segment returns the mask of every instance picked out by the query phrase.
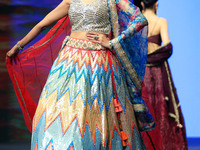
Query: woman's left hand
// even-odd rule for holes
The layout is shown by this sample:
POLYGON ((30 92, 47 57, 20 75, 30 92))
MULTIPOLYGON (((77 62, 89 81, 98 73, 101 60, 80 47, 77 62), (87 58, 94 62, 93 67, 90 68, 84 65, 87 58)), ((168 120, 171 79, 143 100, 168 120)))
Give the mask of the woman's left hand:
POLYGON ((107 36, 107 35, 101 33, 95 32, 88 32, 86 36, 87 36, 87 38, 91 41, 99 44, 106 48, 109 48, 109 42, 110 40, 107 36))

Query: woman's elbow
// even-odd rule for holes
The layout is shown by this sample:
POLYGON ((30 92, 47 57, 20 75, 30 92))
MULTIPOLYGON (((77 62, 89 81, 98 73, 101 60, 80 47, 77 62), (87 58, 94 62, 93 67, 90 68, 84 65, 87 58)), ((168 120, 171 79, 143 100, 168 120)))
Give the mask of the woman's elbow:
POLYGON ((45 30, 48 26, 40 22, 40 24, 39 22, 36 26, 37 29, 41 31, 45 30))

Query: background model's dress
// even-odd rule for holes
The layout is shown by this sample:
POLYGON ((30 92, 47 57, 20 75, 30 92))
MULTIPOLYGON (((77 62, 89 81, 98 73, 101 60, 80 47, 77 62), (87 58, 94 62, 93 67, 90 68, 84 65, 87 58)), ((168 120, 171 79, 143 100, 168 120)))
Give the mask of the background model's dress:
POLYGON ((145 149, 139 131, 146 131, 155 127, 154 121, 140 95, 141 84, 144 74, 144 70, 146 62, 147 35, 146 20, 136 7, 127 1, 100 0, 96 0, 86 6, 81 0, 72 0, 70 6, 69 15, 73 31, 84 29, 84 31, 97 31, 109 34, 112 26, 112 43, 114 48, 112 52, 95 43, 89 41, 66 37, 57 57, 53 51, 58 51, 59 44, 65 31, 71 31, 64 29, 70 27, 67 20, 63 19, 55 25, 43 40, 40 41, 30 48, 18 55, 18 64, 12 64, 7 60, 8 71, 12 79, 28 128, 32 122, 32 116, 34 115, 32 127, 32 149, 38 149, 42 150, 51 149, 59 150, 66 149, 74 149, 78 150, 83 149, 145 149), (50 63, 53 62, 47 81, 45 80, 50 63), (38 105, 36 105, 40 89, 37 87, 41 87, 42 91, 38 105), (119 35, 123 31, 124 39, 119 35), (79 13, 78 18, 72 14, 79 13))
MULTIPOLYGON (((169 66, 167 60, 172 54, 172 46, 170 42, 169 44, 164 46, 160 48, 154 52, 148 55, 147 60, 147 65, 144 80, 145 85, 148 96, 148 102, 152 107, 151 111, 154 115, 156 123, 156 129, 148 132, 156 149, 171 150, 187 150, 187 144, 185 127, 184 120, 181 110, 175 87, 172 78, 169 66)), ((161 39, 160 35, 155 35, 150 37, 149 37, 148 41, 156 44, 161 45, 161 39)), ((146 134, 147 133, 143 133, 143 138, 147 149, 153 149, 152 144, 146 134)))

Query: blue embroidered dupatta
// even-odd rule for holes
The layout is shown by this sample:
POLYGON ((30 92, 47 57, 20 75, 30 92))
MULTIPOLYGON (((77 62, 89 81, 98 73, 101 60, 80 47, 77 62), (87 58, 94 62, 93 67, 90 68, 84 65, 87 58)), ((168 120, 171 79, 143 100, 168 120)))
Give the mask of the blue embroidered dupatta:
MULTIPOLYGON (((141 97, 142 82, 144 75, 146 63, 147 53, 147 22, 145 18, 141 13, 138 8, 126 0, 108 0, 108 4, 110 12, 110 17, 112 29, 112 38, 111 42, 113 46, 113 53, 115 53, 119 60, 121 64, 122 69, 124 73, 124 80, 126 80, 130 95, 132 99, 132 103, 134 108, 136 117, 138 122, 138 126, 140 131, 146 131, 151 129, 155 127, 154 121, 146 105, 141 97)), ((68 39, 66 36, 70 34, 71 28, 69 19, 66 17, 59 21, 47 34, 44 38, 36 43, 32 46, 25 50, 20 53, 17 57, 18 63, 11 63, 7 58, 7 65, 8 71, 13 83, 14 88, 24 116, 26 124, 30 131, 31 131, 32 122, 39 98, 41 92, 49 73, 52 64, 58 54, 61 47, 65 45, 68 39), (36 72, 30 75, 26 75, 26 72, 36 72)))
POLYGON ((115 6, 113 0, 109 0, 110 14, 112 29, 114 39, 111 40, 114 50, 120 61, 124 74, 126 81, 132 100, 132 102, 140 131, 147 131, 153 129, 155 126, 155 122, 146 105, 142 98, 142 83, 144 76, 146 64, 147 54, 147 50, 148 46, 147 41, 148 29, 147 25, 148 23, 145 17, 143 16, 138 7, 137 7, 127 0, 115 0, 116 5, 115 6))

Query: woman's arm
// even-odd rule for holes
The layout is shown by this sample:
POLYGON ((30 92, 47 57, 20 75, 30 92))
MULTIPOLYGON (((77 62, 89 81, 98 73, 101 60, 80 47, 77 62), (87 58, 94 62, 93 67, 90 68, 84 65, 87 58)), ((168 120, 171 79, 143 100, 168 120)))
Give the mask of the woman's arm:
POLYGON ((128 17, 130 20, 129 19, 129 24, 125 30, 121 32, 121 34, 117 37, 111 40, 112 46, 115 47, 118 45, 121 45, 118 43, 124 39, 128 38, 132 36, 143 28, 147 25, 148 25, 148 21, 147 20, 144 16, 140 11, 138 7, 131 3, 130 1, 126 0, 116 0, 117 7, 119 7, 123 12, 121 13, 125 13, 128 17))
POLYGON ((116 0, 116 3, 119 8, 123 10, 130 19, 131 20, 130 25, 125 31, 123 31, 119 37, 116 37, 109 42, 109 39, 104 35, 98 33, 92 32, 88 33, 87 35, 88 39, 92 41, 100 44, 104 46, 105 47, 109 48, 113 47, 110 45, 114 45, 119 42, 119 39, 122 39, 127 38, 131 36, 135 33, 139 31, 145 26, 148 24, 148 23, 146 19, 140 11, 138 7, 131 3, 130 1, 126 0, 116 0), (98 40, 94 40, 93 36, 95 35, 98 35, 98 40))
POLYGON ((116 0, 116 2, 117 6, 123 10, 129 17, 131 21, 130 25, 126 30, 122 32, 122 38, 123 38, 131 36, 135 33, 141 30, 142 28, 148 24, 147 20, 144 16, 140 11, 138 7, 131 3, 130 1, 126 0, 116 0))
POLYGON ((168 28, 167 20, 162 18, 160 22, 161 25, 160 29, 161 39, 163 43, 163 45, 165 45, 169 43, 170 41, 169 42, 168 28))
MULTIPOLYGON (((53 10, 41 21, 22 39, 19 43, 20 47, 24 47, 26 45, 39 35, 42 31, 43 30, 50 25, 62 18, 68 14, 68 10, 70 5, 70 1, 72 0, 64 0, 53 10)), ((7 56, 9 57, 13 57, 17 55, 18 51, 17 43, 11 50, 7 52, 7 56)))

